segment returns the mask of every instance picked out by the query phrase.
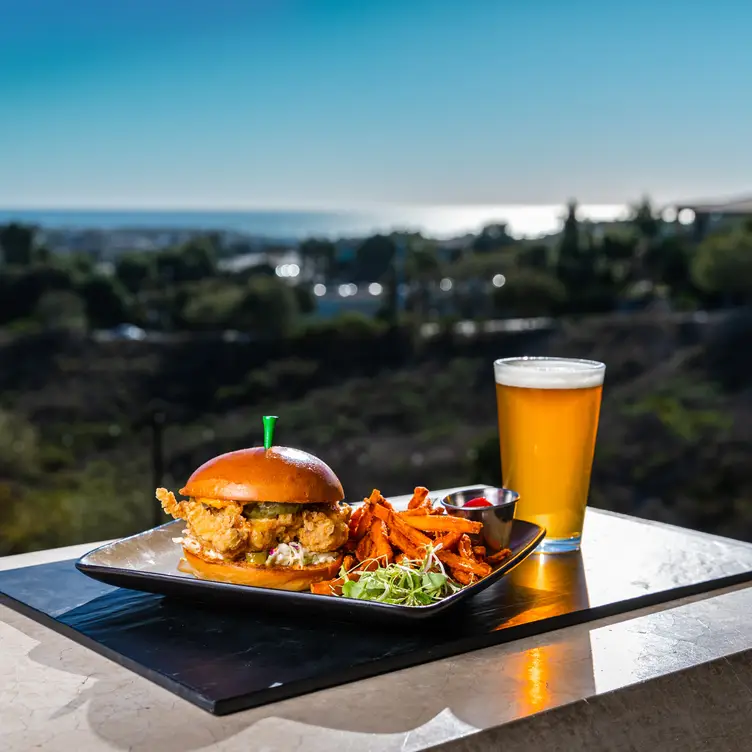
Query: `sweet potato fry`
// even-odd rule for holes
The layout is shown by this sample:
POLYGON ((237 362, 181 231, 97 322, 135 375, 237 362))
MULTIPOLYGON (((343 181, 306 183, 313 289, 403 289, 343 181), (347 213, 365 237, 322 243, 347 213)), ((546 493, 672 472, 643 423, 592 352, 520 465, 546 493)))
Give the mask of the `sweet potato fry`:
POLYGON ((458 570, 483 577, 491 572, 491 567, 485 563, 466 559, 450 552, 439 550, 437 553, 438 558, 453 570, 458 570))
POLYGON ((486 557, 486 550, 485 546, 476 546, 472 549, 476 558, 483 559, 486 557))
POLYGON ((383 565, 390 563, 393 559, 394 554, 388 540, 386 526, 382 520, 375 518, 372 523, 370 531, 370 536, 373 542, 373 546, 370 553, 371 557, 377 560, 383 565))
POLYGON ((448 532, 441 536, 437 536, 434 542, 435 547, 441 544, 441 550, 450 551, 456 548, 462 535, 460 532, 448 532))
POLYGON ((403 517, 408 516, 426 516, 432 514, 432 510, 425 506, 416 508, 403 510, 399 511, 398 514, 403 517))
POLYGON ((359 522, 363 514, 364 510, 364 506, 359 506, 361 507, 356 508, 352 514, 349 521, 349 533, 351 537, 355 537, 358 528, 359 522))
POLYGON ((390 502, 386 500, 378 489, 373 489, 372 493, 368 498, 364 500, 366 506, 373 506, 378 504, 384 506, 388 509, 393 511, 393 508, 390 502))
MULTIPOLYGON (((374 507, 373 514, 385 523, 390 533, 395 530, 399 532, 410 541, 414 547, 420 547, 432 544, 432 540, 422 532, 416 529, 414 525, 406 524, 410 517, 402 517, 398 514, 379 505, 374 507)), ((425 519, 421 515, 420 520, 425 519)))
POLYGON ((354 556, 348 554, 344 558, 343 563, 343 567, 346 572, 353 568, 356 562, 354 556))
POLYGON ((311 584, 310 591, 315 594, 324 595, 342 595, 342 587, 344 583, 344 580, 340 578, 311 584))
POLYGON ((408 504, 408 509, 414 509, 432 505, 428 496, 428 489, 421 487, 417 487, 414 489, 414 493, 408 504))
POLYGON ((482 527, 482 523, 469 520, 460 517, 432 515, 409 515, 400 518, 406 524, 418 530, 426 532, 447 532, 478 533, 482 527))
MULTIPOLYGON (((310 589, 312 593, 323 595, 342 595, 342 587, 345 581, 343 578, 336 578, 334 579, 311 584, 310 589)), ((347 574, 350 580, 358 580, 360 575, 358 571, 354 571, 347 574)))
POLYGON ((361 562, 368 560, 372 558, 373 540, 369 529, 368 533, 362 537, 355 552, 355 556, 358 561, 361 562))
POLYGON ((324 581, 320 582, 311 584, 310 589, 311 593, 322 595, 332 595, 332 588, 331 581, 324 581))
POLYGON ((486 562, 493 564, 499 563, 503 561, 511 556, 511 549, 503 549, 495 553, 486 557, 486 562))
POLYGON ((472 574, 459 569, 451 569, 451 574, 454 579, 461 584, 465 585, 469 585, 476 581, 476 577, 472 574))
POLYGON ((366 502, 363 508, 363 512, 359 519, 354 538, 358 540, 362 540, 369 530, 373 516, 373 506, 366 502))
POLYGON ((470 539, 467 534, 463 534, 460 538, 458 544, 458 554, 463 558, 471 560, 475 560, 470 539))
POLYGON ((410 559, 416 560, 423 558, 423 551, 420 547, 415 545, 412 540, 396 529, 390 529, 388 535, 390 543, 397 549, 401 551, 410 559))

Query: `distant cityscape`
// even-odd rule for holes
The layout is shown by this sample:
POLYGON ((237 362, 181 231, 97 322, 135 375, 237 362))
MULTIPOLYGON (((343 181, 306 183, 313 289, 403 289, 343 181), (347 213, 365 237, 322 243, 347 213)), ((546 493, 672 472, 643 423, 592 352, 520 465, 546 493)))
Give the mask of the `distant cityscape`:
MULTIPOLYGON (((447 229, 484 217, 486 226, 501 226, 511 235, 527 228, 529 241, 552 246, 559 239, 565 207, 500 207, 494 215, 491 208, 475 207, 473 217, 470 209, 449 208, 452 218, 440 217, 441 209, 416 210, 411 227, 408 210, 380 216, 351 213, 313 212, 240 212, 32 211, 0 211, 0 223, 19 222, 37 227, 35 244, 56 255, 86 255, 94 260, 98 272, 112 276, 118 258, 125 254, 159 252, 185 244, 195 238, 209 234, 220 253, 217 270, 226 275, 241 275, 263 265, 274 270, 277 276, 293 285, 306 284, 314 296, 316 317, 327 318, 349 310, 372 316, 383 304, 384 285, 377 281, 358 285, 345 279, 335 283, 318 277, 314 267, 299 250, 303 240, 312 237, 327 237, 333 241, 337 262, 352 259, 364 237, 378 233, 401 235, 436 227, 433 244, 437 258, 445 263, 469 246, 482 226, 461 234, 447 235, 447 229)), ((752 217, 752 198, 734 200, 676 203, 659 208, 660 232, 667 235, 679 231, 698 239, 729 219, 752 217)), ((629 207, 601 206, 579 206, 578 213, 593 238, 601 238, 608 230, 628 223, 629 207)), ((455 282, 450 278, 440 280, 436 291, 449 292, 455 282)), ((502 287, 505 278, 496 274, 492 284, 502 287)))

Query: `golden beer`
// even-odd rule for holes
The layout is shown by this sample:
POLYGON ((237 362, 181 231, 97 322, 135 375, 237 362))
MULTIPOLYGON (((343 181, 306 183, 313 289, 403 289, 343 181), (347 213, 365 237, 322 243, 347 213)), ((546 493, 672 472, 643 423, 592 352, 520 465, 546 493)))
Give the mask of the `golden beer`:
POLYGON ((541 551, 558 552, 576 550, 580 546, 598 426, 605 365, 594 361, 556 358, 513 358, 494 362, 503 485, 520 493, 515 516, 544 526, 548 533, 541 547, 541 551))

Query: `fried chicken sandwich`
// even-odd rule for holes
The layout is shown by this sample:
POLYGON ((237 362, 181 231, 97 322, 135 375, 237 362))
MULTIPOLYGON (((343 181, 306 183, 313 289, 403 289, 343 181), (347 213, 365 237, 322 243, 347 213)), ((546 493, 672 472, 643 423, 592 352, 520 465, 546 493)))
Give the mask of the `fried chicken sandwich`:
POLYGON ((301 591, 310 589, 310 584, 335 577, 343 561, 342 548, 348 539, 348 524, 351 508, 343 502, 344 493, 340 482, 331 468, 315 456, 299 450, 283 447, 257 447, 223 454, 207 462, 195 471, 179 493, 188 499, 179 502, 173 493, 163 488, 157 490, 156 495, 166 513, 187 523, 180 542, 190 571, 199 578, 261 587, 301 591))

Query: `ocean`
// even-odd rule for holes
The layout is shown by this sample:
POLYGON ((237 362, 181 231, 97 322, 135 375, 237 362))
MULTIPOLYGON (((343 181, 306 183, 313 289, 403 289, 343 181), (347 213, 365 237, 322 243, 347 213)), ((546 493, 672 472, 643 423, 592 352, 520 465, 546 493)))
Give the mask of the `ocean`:
MULTIPOLYGON (((259 210, 243 211, 69 210, 44 209, 0 210, 0 224, 15 221, 34 224, 44 228, 97 229, 110 230, 129 229, 227 231, 268 238, 297 240, 307 237, 360 237, 379 232, 385 233, 396 230, 420 231, 425 235, 438 238, 448 238, 477 232, 488 223, 507 222, 510 234, 520 237, 534 237, 558 231, 565 209, 563 205, 473 206, 389 207, 372 210, 317 211, 259 210)), ((596 221, 610 221, 624 216, 627 208, 621 205, 584 205, 579 208, 580 218, 596 221)))

